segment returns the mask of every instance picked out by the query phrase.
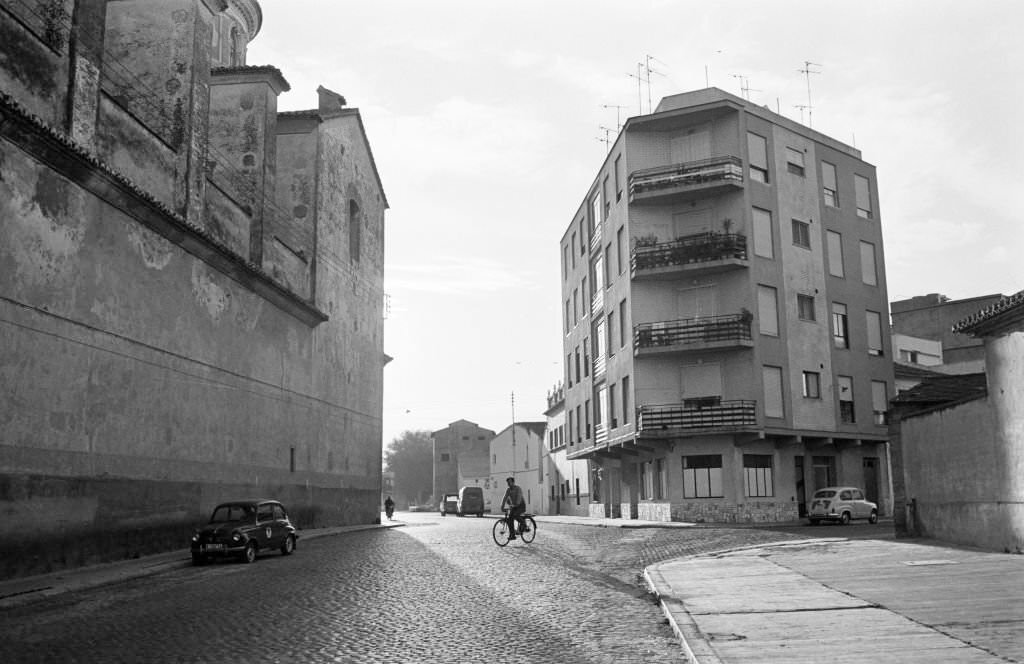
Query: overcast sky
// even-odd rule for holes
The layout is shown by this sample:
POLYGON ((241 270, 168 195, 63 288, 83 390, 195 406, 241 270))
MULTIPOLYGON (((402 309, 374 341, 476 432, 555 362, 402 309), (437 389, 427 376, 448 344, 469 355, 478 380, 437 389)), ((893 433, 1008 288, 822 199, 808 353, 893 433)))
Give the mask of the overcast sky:
POLYGON ((1024 184, 1024 140, 1021 128, 1024 4, 1018 1, 706 2, 659 0, 521 0, 505 3, 476 0, 407 0, 323 1, 261 0, 263 29, 249 47, 248 65, 277 65, 293 88, 279 99, 281 111, 314 108, 319 84, 342 94, 362 115, 388 200, 385 289, 392 302, 383 346, 394 359, 385 369, 384 444, 408 429, 437 430, 462 417, 499 432, 512 421, 511 393, 515 392, 515 419, 542 421, 546 394, 562 377, 558 243, 605 157, 604 126, 613 133, 626 117, 648 112, 648 86, 637 87, 637 65, 650 57, 653 106, 660 97, 713 85, 740 96, 744 79, 750 100, 807 123, 807 78, 799 72, 809 60, 813 128, 856 147, 877 170, 890 301, 938 291, 955 299, 1024 289, 1024 216, 1019 198, 1024 184))

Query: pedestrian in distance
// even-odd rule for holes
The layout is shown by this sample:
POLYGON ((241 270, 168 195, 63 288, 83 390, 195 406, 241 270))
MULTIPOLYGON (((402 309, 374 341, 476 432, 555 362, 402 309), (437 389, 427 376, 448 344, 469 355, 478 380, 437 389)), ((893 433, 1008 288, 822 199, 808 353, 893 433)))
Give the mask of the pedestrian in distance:
POLYGON ((515 484, 514 476, 506 479, 508 486, 502 500, 501 507, 504 511, 507 505, 508 512, 506 517, 510 535, 508 540, 513 540, 517 539, 516 533, 526 527, 522 517, 526 510, 526 507, 521 488, 515 484), (517 521, 520 527, 519 531, 515 527, 517 521))
POLYGON ((389 495, 385 500, 384 504, 387 518, 391 520, 393 516, 395 503, 389 495))

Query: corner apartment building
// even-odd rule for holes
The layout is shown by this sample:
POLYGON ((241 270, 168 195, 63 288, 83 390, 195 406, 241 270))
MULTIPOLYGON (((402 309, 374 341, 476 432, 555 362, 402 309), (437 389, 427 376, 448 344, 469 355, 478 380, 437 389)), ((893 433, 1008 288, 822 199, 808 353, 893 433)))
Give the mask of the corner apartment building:
POLYGON ((854 148, 726 92, 711 88, 664 98, 653 113, 627 120, 561 239, 567 457, 591 461, 591 515, 642 519, 728 522, 792 520, 804 514, 804 503, 816 488, 839 483, 863 486, 884 514, 891 512, 886 416, 894 384, 876 171, 854 148))

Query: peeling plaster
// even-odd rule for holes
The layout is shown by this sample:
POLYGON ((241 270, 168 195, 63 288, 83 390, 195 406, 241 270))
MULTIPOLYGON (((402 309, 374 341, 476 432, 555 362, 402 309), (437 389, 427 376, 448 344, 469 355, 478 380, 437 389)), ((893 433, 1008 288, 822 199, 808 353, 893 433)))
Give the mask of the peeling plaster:
POLYGON ((223 314, 231 305, 232 296, 230 292, 213 281, 207 268, 199 262, 193 264, 191 279, 192 289, 192 294, 198 304, 207 310, 211 318, 215 323, 219 322, 223 314))
POLYGON ((139 253, 145 265, 149 268, 159 270, 165 269, 175 255, 175 247, 165 239, 139 226, 133 225, 127 225, 127 240, 139 253))

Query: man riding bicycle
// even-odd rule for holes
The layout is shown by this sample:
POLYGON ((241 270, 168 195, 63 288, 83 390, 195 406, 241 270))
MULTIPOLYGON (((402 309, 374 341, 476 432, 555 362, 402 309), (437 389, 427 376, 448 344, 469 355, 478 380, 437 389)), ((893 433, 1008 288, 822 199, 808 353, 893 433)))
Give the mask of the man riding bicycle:
POLYGON ((506 518, 510 534, 508 540, 513 540, 517 539, 515 525, 517 521, 521 529, 525 528, 525 523, 521 516, 526 512, 526 507, 521 488, 515 484, 514 477, 508 477, 507 480, 508 487, 502 499, 501 505, 502 509, 508 508, 508 513, 506 518))

